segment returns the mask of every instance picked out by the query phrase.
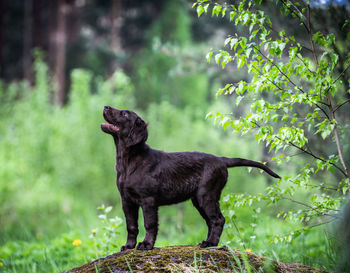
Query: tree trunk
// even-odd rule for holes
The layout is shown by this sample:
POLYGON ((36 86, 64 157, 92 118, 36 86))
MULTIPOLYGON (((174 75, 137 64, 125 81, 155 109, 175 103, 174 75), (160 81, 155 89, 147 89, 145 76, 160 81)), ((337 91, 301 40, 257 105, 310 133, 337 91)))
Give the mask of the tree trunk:
POLYGON ((66 61, 65 57, 66 51, 66 16, 68 12, 68 6, 64 0, 59 0, 57 8, 57 26, 55 34, 55 55, 54 64, 55 62, 54 71, 54 76, 57 86, 56 94, 55 96, 55 100, 57 104, 62 106, 65 101, 65 67, 66 61))
POLYGON ((33 15, 33 33, 32 31, 33 37, 33 47, 41 48, 42 50, 43 46, 43 31, 42 33, 43 26, 42 13, 43 5, 43 1, 41 0, 34 0, 32 9, 33 15))
MULTIPOLYGON (((121 21, 121 16, 122 0, 112 0, 112 9, 110 17, 111 28, 110 37, 110 48, 112 52, 116 53, 121 52, 121 41, 120 37, 121 21)), ((115 60, 110 63, 109 71, 109 75, 113 75, 118 66, 118 64, 115 60)))
POLYGON ((48 62, 51 72, 55 66, 55 62, 56 42, 57 20, 57 16, 58 0, 49 0, 48 3, 49 16, 48 21, 48 62))
POLYGON ((33 5, 32 0, 28 0, 24 1, 24 20, 23 41, 23 53, 22 51, 23 77, 31 84, 33 84, 32 62, 32 56, 31 52, 32 48, 32 11, 33 5))
POLYGON ((4 36, 3 32, 4 28, 4 0, 0 0, 0 78, 4 77, 3 76, 3 68, 4 70, 3 63, 3 46, 4 36))
POLYGON ((120 27, 121 29, 121 15, 120 17, 122 5, 122 0, 113 0, 112 4, 111 23, 111 34, 110 47, 114 53, 118 52, 121 50, 120 27))
POLYGON ((79 10, 75 0, 70 0, 66 2, 69 4, 69 13, 67 16, 67 25, 69 26, 67 29, 67 42, 69 43, 73 43, 77 38, 79 34, 80 29, 79 20, 79 10))

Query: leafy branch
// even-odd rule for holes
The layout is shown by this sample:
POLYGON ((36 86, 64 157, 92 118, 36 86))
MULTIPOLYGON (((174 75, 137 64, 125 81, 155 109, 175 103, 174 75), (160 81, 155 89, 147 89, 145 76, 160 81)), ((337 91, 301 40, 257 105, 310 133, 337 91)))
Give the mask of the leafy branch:
MULTIPOLYGON (((279 0, 283 8, 282 14, 298 18, 306 30, 310 48, 303 50, 302 42, 287 34, 285 30, 278 32, 273 28, 270 18, 259 8, 261 1, 244 0, 235 5, 222 5, 218 2, 202 0, 196 2, 198 15, 208 12, 212 6, 212 16, 223 17, 227 16, 234 26, 247 29, 244 35, 229 35, 224 44, 225 47, 229 45, 230 51, 222 50, 215 54, 215 62, 225 70, 228 63, 234 62, 238 70, 245 66, 250 77, 248 82, 242 80, 235 83, 229 83, 218 91, 217 95, 226 94, 235 95, 235 104, 239 105, 243 99, 246 103, 241 108, 247 112, 236 118, 217 113, 215 117, 225 130, 230 126, 235 132, 243 134, 253 133, 258 142, 262 141, 270 147, 270 151, 276 153, 275 162, 282 165, 291 158, 284 153, 286 148, 296 148, 300 153, 313 159, 310 163, 293 160, 294 164, 299 168, 295 177, 284 176, 288 184, 282 188, 278 182, 267 189, 266 198, 259 194, 245 198, 240 204, 246 205, 261 199, 270 200, 272 204, 284 199, 306 207, 305 219, 315 220, 322 215, 335 219, 339 217, 333 213, 337 212, 350 188, 350 179, 340 140, 345 130, 339 130, 343 125, 334 113, 349 103, 350 99, 343 101, 338 98, 347 95, 346 85, 342 89, 339 84, 350 67, 349 63, 336 73, 339 62, 346 59, 334 50, 335 40, 334 34, 323 34, 322 30, 316 31, 312 24, 313 12, 310 6, 301 1, 279 0), (298 191, 306 196, 310 195, 310 186, 315 196, 306 202, 293 198, 294 192, 298 191), (320 178, 331 180, 329 187, 317 182, 320 178), (314 147, 320 147, 323 153, 316 153, 314 147), (325 189, 331 192, 331 196, 324 196, 325 189), (300 120, 301 113, 308 113, 304 119, 300 120), (334 170, 341 172, 342 179, 338 174, 333 175, 334 170), (255 98, 247 104, 247 96, 255 98), (274 96, 262 96, 263 92, 268 95, 272 93, 274 96), (267 102, 266 97, 273 102, 267 102)), ((207 56, 208 63, 215 52, 210 51, 207 56)), ((309 220, 305 222, 309 229, 314 227, 309 220)), ((295 218, 299 212, 290 212, 295 218)))

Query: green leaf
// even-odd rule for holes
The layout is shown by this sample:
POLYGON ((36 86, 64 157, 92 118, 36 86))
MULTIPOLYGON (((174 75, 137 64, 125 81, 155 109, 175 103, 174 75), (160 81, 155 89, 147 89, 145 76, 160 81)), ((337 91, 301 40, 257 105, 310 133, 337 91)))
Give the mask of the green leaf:
POLYGON ((226 12, 227 8, 223 8, 222 11, 222 17, 225 17, 226 12))
POLYGON ((238 106, 243 98, 245 97, 243 96, 238 95, 236 99, 235 100, 236 105, 238 106))
POLYGON ((238 12, 232 11, 230 13, 230 21, 233 21, 237 13, 238 12))
POLYGON ((231 56, 227 56, 227 55, 223 57, 222 61, 221 65, 222 63, 222 68, 224 69, 227 63, 229 63, 232 59, 232 57, 231 56))
POLYGON ((106 214, 110 212, 112 210, 112 206, 109 206, 105 208, 105 212, 106 214))
POLYGON ((246 25, 247 25, 249 21, 250 15, 248 12, 245 12, 243 15, 243 24, 246 25))
POLYGON ((206 4, 204 7, 204 12, 207 13, 209 5, 210 4, 206 4))
POLYGON ((252 50, 252 48, 248 48, 245 53, 247 57, 248 59, 252 50))
POLYGON ((213 54, 212 50, 211 52, 208 52, 206 56, 207 62, 210 63, 211 58, 213 54))
POLYGON ((216 64, 219 64, 220 60, 221 60, 222 56, 221 52, 215 55, 215 60, 216 64))
POLYGON ((212 18, 214 15, 218 16, 222 8, 222 7, 223 6, 219 5, 216 4, 213 9, 212 12, 212 18))
POLYGON ((204 7, 202 5, 198 5, 197 8, 197 14, 199 18, 204 11, 204 7))
POLYGON ((207 113, 206 117, 205 118, 205 119, 209 119, 213 117, 213 114, 214 113, 211 112, 207 113))
POLYGON ((230 42, 230 46, 231 50, 232 50, 234 46, 238 43, 239 40, 236 38, 231 38, 230 42))
POLYGON ((339 56, 337 54, 333 53, 331 54, 330 55, 331 59, 331 63, 334 68, 337 64, 339 59, 339 56))

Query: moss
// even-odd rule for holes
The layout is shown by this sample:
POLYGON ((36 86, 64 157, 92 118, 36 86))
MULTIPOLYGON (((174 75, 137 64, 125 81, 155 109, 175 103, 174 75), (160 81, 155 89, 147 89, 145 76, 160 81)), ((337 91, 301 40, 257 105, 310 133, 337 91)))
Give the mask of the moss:
MULTIPOLYGON (((240 268, 245 268, 245 263, 239 250, 231 250, 224 248, 220 248, 202 249, 197 246, 170 246, 172 247, 157 248, 148 251, 130 250, 120 253, 116 253, 69 270, 65 273, 87 273, 104 272, 108 273, 137 272, 195 272, 200 270, 200 272, 240 272, 240 268)), ((260 272, 300 272, 304 273, 309 272, 326 272, 321 270, 298 264, 286 264, 279 262, 275 262, 250 252, 245 252, 244 254, 251 268, 260 272)))

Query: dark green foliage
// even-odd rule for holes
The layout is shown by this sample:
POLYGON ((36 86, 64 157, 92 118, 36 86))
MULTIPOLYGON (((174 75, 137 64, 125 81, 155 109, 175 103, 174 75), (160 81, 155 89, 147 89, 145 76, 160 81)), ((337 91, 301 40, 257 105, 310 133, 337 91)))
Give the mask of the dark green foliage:
POLYGON ((202 46, 194 45, 191 41, 191 28, 190 24, 192 19, 188 13, 188 6, 183 1, 170 1, 162 13, 153 24, 147 36, 148 40, 147 46, 133 57, 134 71, 132 78, 134 84, 137 91, 136 102, 138 107, 145 108, 151 103, 158 103, 162 101, 167 101, 176 106, 181 107, 191 107, 197 109, 206 109, 208 105, 208 75, 200 70, 199 63, 204 53, 202 46))

